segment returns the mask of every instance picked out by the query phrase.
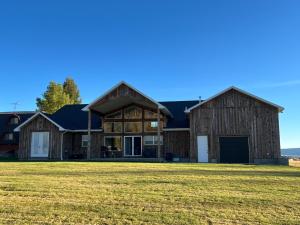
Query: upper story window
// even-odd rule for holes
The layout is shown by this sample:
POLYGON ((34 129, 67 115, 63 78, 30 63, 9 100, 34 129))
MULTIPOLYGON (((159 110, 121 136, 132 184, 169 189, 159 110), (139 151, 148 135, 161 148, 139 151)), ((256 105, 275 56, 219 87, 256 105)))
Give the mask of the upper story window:
POLYGON ((4 140, 8 141, 12 141, 14 138, 13 133, 6 133, 4 136, 4 140))
MULTIPOLYGON (((157 113, 156 113, 152 111, 146 110, 145 109, 144 114, 145 119, 157 119, 157 113)), ((164 118, 162 117, 164 116, 160 115, 161 118, 164 118)))
POLYGON ((141 133, 142 131, 142 122, 125 122, 124 124, 125 130, 124 128, 125 133, 141 133))
POLYGON ((122 122, 104 122, 104 132, 107 133, 122 133, 123 125, 122 127, 122 122))
POLYGON ((127 108, 124 111, 124 115, 125 119, 142 119, 142 109, 137 107, 133 107, 135 106, 127 108))
POLYGON ((12 124, 18 124, 19 123, 19 119, 17 117, 13 117, 11 118, 9 123, 12 124))
MULTIPOLYGON (((145 121, 144 124, 144 131, 147 132, 157 132, 158 122, 156 121, 145 121)), ((160 131, 162 131, 163 127, 164 126, 162 120, 160 123, 160 131)))
POLYGON ((122 111, 119 111, 112 113, 105 116, 106 119, 122 119, 122 111))

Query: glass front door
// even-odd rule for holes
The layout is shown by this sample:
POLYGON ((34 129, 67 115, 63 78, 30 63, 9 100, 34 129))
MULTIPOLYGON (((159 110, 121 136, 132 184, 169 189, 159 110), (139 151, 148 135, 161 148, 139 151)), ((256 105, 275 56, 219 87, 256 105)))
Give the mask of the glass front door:
POLYGON ((124 139, 124 155, 127 156, 141 156, 142 154, 142 140, 141 136, 125 136, 124 139))

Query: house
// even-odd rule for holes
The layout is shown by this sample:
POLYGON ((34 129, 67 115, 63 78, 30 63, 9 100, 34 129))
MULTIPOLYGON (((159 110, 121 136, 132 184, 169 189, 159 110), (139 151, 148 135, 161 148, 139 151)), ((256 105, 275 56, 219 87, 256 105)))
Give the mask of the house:
POLYGON ((17 150, 18 150, 19 138, 19 134, 15 132, 14 131, 14 130, 17 126, 25 121, 33 115, 34 115, 34 112, 3 112, 1 113, 0 114, 0 157, 13 156, 14 156, 17 150))
POLYGON ((283 111, 282 107, 251 94, 235 87, 231 87, 205 100, 158 102, 126 83, 121 82, 89 104, 75 105, 66 105, 52 115, 38 112, 17 127, 15 131, 20 133, 18 156, 20 160, 46 159, 54 160, 82 159, 103 161, 107 160, 146 161, 161 161, 161 159, 195 162, 248 163, 276 163, 280 156, 280 144, 278 114, 283 111))

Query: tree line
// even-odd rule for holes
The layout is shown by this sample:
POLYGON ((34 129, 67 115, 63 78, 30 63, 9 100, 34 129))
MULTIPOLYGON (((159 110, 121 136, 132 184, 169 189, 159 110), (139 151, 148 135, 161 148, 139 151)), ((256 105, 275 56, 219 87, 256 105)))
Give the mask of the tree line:
POLYGON ((75 82, 71 77, 67 77, 63 83, 64 84, 57 83, 53 81, 51 81, 47 87, 46 91, 42 94, 42 97, 40 97, 36 98, 36 104, 39 111, 41 111, 52 114, 65 105, 70 104, 80 104, 81 102, 80 92, 75 82))

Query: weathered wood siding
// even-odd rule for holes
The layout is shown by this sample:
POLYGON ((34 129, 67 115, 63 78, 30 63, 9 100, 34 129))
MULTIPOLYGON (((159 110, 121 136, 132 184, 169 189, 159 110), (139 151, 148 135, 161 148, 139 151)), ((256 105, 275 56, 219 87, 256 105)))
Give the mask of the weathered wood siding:
MULTIPOLYGON (((82 155, 85 159, 87 155, 87 147, 82 147, 82 135, 87 135, 87 132, 72 133, 70 132, 71 133, 66 133, 64 136, 64 142, 63 146, 64 151, 65 159, 71 159, 73 155, 82 155)), ((92 132, 91 135, 91 158, 100 158, 101 146, 103 146, 103 133, 96 132, 92 132)))
POLYGON ((197 135, 208 135, 209 155, 209 161, 219 161, 220 156, 219 151, 219 136, 246 136, 249 138, 250 162, 255 162, 261 160, 277 160, 280 156, 280 142, 279 131, 278 110, 274 107, 257 100, 234 90, 232 90, 192 110, 190 114, 191 143, 190 156, 191 160, 193 161, 197 160, 197 135))
POLYGON ((189 131, 165 131, 164 134, 164 153, 172 153, 178 157, 182 158, 183 159, 187 159, 189 158, 190 142, 190 136, 189 131))
POLYGON ((19 145, 18 158, 22 160, 30 159, 31 157, 31 146, 32 132, 49 132, 49 156, 48 158, 52 160, 59 160, 61 156, 61 133, 57 127, 42 116, 38 116, 35 118, 23 127, 21 128, 19 140, 19 145))

